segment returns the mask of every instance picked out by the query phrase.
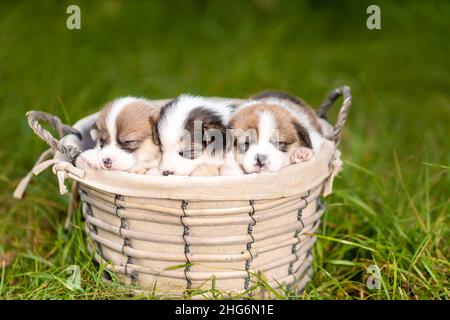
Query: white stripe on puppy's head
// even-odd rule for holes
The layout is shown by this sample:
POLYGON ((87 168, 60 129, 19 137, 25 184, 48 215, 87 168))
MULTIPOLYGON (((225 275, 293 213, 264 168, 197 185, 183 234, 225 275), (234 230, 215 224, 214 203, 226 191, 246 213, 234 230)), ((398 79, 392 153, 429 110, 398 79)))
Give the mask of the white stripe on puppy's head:
POLYGON ((181 95, 164 106, 161 110, 160 117, 156 127, 157 135, 162 153, 162 160, 160 166, 160 171, 165 175, 190 175, 201 163, 218 163, 223 161, 222 153, 224 148, 226 126, 231 115, 232 108, 229 102, 188 95, 181 95))
POLYGON ((159 108, 147 100, 133 97, 126 97, 117 99, 109 103, 101 110, 97 120, 91 131, 92 138, 98 141, 98 161, 101 167, 105 169, 119 170, 143 173, 149 169, 157 167, 159 163, 160 155, 159 149, 153 141, 152 132, 148 122, 149 117, 157 119, 159 112, 159 108))

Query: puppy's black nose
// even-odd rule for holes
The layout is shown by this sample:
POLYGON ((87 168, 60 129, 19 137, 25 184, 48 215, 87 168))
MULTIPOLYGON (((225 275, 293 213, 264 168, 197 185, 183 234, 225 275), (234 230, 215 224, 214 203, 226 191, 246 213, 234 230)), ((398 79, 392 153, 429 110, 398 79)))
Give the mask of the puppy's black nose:
POLYGON ((103 161, 105 167, 107 168, 111 168, 112 164, 112 160, 109 158, 104 158, 103 161))
POLYGON ((256 154, 255 158, 256 160, 256 164, 259 168, 260 167, 264 166, 267 159, 267 155, 263 154, 256 154))
POLYGON ((164 170, 163 173, 164 177, 165 176, 173 175, 174 172, 169 170, 164 170))

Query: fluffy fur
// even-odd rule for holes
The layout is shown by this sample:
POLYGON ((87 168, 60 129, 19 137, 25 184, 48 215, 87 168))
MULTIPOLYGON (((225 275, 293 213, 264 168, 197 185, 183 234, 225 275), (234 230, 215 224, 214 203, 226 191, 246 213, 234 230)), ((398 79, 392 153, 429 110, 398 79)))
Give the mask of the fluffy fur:
POLYGON ((162 156, 162 160, 160 166, 160 170, 163 175, 180 175, 184 176, 189 175, 201 164, 206 164, 215 166, 219 168, 223 162, 225 145, 226 127, 233 111, 233 106, 227 101, 187 95, 181 95, 164 106, 161 110, 159 121, 154 125, 156 142, 160 145, 162 156))
MULTIPOLYGON (((287 165, 304 161, 309 159, 319 150, 323 140, 322 128, 318 118, 312 109, 300 99, 283 93, 273 92, 275 93, 263 93, 252 98, 238 108, 230 122, 230 126, 234 129, 236 153, 237 152, 236 160, 241 166, 245 173, 251 173, 267 171, 276 171, 287 165)), ((234 173, 239 175, 239 169, 234 173)))
POLYGON ((92 139, 97 142, 96 148, 83 152, 77 159, 77 166, 98 169, 118 170, 136 173, 141 173, 158 174, 158 167, 161 156, 159 148, 154 142, 152 135, 153 133, 148 123, 149 118, 157 120, 160 108, 146 99, 133 97, 124 97, 115 100, 106 104, 101 110, 96 121, 91 130, 92 139))

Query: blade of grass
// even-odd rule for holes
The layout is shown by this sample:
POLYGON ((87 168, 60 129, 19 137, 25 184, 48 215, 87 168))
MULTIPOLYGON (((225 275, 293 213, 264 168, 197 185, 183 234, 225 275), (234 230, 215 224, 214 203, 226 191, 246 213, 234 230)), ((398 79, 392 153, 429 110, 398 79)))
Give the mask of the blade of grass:
POLYGON ((409 205, 410 205, 412 211, 416 217, 424 233, 427 233, 427 229, 425 224, 413 201, 406 186, 400 166, 397 154, 397 153, 394 149, 394 160, 397 176, 398 178, 403 191, 407 197, 409 205))
POLYGON ((333 237, 316 234, 312 234, 306 233, 305 234, 316 237, 317 238, 326 240, 340 243, 360 248, 378 254, 378 251, 372 248, 350 241, 342 239, 335 238, 333 237))

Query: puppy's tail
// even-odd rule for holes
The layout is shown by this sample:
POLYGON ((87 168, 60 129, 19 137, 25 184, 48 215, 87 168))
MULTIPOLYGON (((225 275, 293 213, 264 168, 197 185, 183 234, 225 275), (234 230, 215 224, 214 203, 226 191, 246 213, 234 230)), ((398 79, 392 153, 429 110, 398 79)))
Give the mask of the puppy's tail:
POLYGON ((335 89, 319 107, 316 111, 317 116, 321 118, 326 120, 326 114, 329 109, 332 105, 342 94, 341 90, 339 89, 335 89))

